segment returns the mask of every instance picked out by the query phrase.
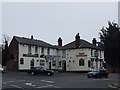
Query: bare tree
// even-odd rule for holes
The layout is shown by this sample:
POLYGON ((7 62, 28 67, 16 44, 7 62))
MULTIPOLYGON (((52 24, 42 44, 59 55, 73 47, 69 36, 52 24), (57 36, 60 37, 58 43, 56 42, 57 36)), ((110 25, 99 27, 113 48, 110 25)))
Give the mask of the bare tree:
POLYGON ((7 35, 4 34, 2 39, 3 41, 1 42, 3 42, 2 55, 2 65, 5 66, 6 66, 6 63, 9 57, 9 50, 8 43, 10 39, 7 35))
POLYGON ((10 38, 10 37, 5 34, 3 34, 2 42, 3 44, 4 45, 9 42, 10 38))

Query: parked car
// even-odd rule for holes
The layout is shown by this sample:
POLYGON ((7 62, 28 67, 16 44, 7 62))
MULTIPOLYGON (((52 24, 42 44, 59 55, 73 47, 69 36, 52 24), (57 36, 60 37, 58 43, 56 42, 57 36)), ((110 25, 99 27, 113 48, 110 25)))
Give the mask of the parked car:
POLYGON ((33 75, 40 74, 45 74, 49 76, 53 75, 54 73, 54 71, 52 70, 47 69, 43 67, 35 67, 29 71, 27 72, 30 73, 33 75))
POLYGON ((87 73, 87 77, 89 78, 94 77, 104 77, 108 78, 109 73, 108 72, 106 69, 93 69, 92 71, 87 73))
POLYGON ((4 73, 4 69, 0 63, 0 74, 1 72, 4 73))

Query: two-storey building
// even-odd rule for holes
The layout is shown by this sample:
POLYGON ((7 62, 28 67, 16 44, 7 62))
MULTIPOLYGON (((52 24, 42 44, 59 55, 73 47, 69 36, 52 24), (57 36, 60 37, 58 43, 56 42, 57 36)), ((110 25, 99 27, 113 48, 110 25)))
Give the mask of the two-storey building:
POLYGON ((50 44, 43 41, 34 39, 32 35, 31 38, 20 37, 14 36, 9 46, 9 50, 10 54, 9 55, 9 59, 7 63, 7 69, 12 70, 29 70, 33 68, 38 66, 45 67, 49 69, 59 70, 70 71, 88 71, 93 68, 98 68, 103 67, 104 57, 104 51, 100 48, 96 46, 96 41, 94 37, 93 42, 93 44, 90 43, 82 39, 80 39, 79 33, 75 36, 75 40, 63 46, 62 45, 62 40, 59 36, 58 43, 59 44, 55 46, 50 44))

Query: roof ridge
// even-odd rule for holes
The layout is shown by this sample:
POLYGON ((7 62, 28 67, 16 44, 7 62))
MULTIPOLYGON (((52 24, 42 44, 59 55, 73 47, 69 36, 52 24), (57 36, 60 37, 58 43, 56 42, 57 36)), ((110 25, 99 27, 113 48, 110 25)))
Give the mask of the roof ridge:
POLYGON ((44 41, 36 39, 32 39, 24 37, 14 36, 16 40, 20 43, 25 43, 29 44, 27 43, 32 44, 33 43, 34 44, 38 44, 36 45, 42 46, 42 45, 48 47, 46 46, 51 47, 53 47, 53 45, 44 41), (30 42, 30 40, 33 40, 33 42, 30 42), (28 41, 27 42, 27 40, 28 40, 28 41), (41 42, 41 45, 40 44, 41 42))

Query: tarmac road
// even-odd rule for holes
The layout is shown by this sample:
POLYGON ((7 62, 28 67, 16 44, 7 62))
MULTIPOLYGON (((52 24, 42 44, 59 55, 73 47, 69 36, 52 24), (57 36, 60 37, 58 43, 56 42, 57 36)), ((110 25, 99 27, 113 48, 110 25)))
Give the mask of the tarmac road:
POLYGON ((54 76, 38 75, 32 75, 22 72, 7 72, 2 75, 2 87, 3 89, 8 88, 18 88, 20 89, 33 88, 37 89, 36 88, 40 89, 38 88, 102 88, 111 89, 111 87, 109 87, 110 84, 114 82, 118 79, 117 74, 113 73, 110 73, 109 77, 107 78, 87 78, 86 73, 81 73, 65 72, 58 72, 53 75, 54 76))

